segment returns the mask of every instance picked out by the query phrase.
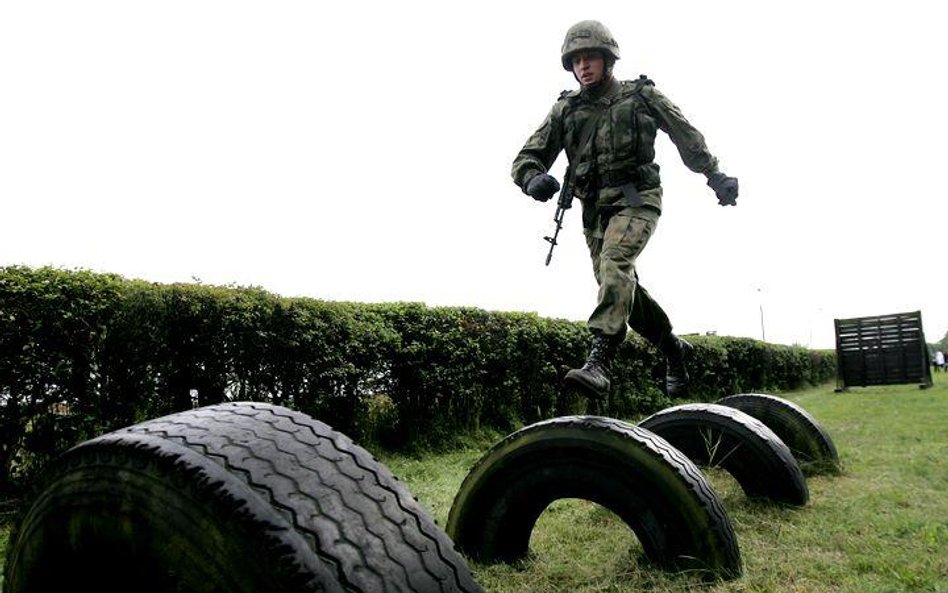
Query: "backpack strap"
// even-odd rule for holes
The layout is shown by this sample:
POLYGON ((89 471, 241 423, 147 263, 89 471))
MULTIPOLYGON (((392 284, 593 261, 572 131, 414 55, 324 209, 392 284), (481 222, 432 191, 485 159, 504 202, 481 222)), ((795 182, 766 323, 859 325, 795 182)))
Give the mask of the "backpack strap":
POLYGON ((597 124, 606 109, 596 109, 589 117, 584 124, 580 131, 577 151, 573 156, 578 164, 586 154, 591 143, 591 139, 597 124))
POLYGON ((644 74, 641 74, 633 83, 633 87, 631 92, 646 108, 650 113, 654 113, 651 105, 644 95, 642 89, 647 86, 653 86, 656 84, 644 74))

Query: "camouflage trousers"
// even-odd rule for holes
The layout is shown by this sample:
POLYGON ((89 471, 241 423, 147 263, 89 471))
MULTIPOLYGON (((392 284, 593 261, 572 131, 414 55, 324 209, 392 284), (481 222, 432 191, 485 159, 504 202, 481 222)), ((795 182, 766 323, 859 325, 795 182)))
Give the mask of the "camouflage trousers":
POLYGON ((587 324, 592 334, 622 340, 629 326, 659 349, 673 330, 667 314, 639 283, 635 267, 636 259, 643 250, 654 232, 660 213, 648 207, 627 207, 607 218, 601 238, 587 235, 586 239, 592 261, 594 274, 599 287, 598 302, 587 324))

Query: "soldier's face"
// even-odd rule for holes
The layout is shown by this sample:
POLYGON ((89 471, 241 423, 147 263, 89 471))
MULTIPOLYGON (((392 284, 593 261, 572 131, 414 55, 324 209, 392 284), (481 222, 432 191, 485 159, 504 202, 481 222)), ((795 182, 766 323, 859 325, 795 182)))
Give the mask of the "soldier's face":
POLYGON ((604 58, 600 52, 581 52, 572 57, 573 72, 577 79, 584 88, 598 84, 603 78, 605 67, 605 62, 604 58))

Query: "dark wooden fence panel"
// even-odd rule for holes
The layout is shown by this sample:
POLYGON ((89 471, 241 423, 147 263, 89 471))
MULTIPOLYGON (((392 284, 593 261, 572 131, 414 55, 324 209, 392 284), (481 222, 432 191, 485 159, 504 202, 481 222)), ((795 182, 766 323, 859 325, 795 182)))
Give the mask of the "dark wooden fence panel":
POLYGON ((864 386, 902 384, 918 382, 923 387, 931 386, 932 380, 920 311, 887 315, 835 320, 837 360, 838 367, 837 382, 839 390, 854 386, 864 386))

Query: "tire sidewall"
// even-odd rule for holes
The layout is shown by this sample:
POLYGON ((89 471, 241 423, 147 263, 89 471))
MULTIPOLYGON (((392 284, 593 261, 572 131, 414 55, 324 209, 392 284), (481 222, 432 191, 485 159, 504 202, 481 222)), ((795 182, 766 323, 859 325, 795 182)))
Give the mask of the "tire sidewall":
POLYGON ((70 451, 48 478, 11 540, 4 593, 41 591, 64 587, 101 591, 232 591, 240 593, 259 591, 307 591, 307 570, 332 578, 325 566, 314 566, 304 542, 285 520, 240 481, 202 457, 184 448, 176 452, 168 442, 142 444, 148 438, 108 435, 70 451))
POLYGON ((708 508, 709 500, 717 498, 698 469, 665 441, 643 429, 610 419, 616 430, 589 430, 582 418, 566 418, 557 423, 541 423, 512 434, 484 455, 460 487, 450 512, 447 531, 464 552, 484 560, 513 560, 526 554, 530 535, 537 517, 550 502, 564 498, 579 498, 596 502, 619 516, 636 534, 650 560, 666 568, 726 569, 739 572, 740 560, 732 530, 722 507, 719 517, 713 517, 708 508), (674 466, 663 453, 661 447, 678 455, 674 466), (679 471, 691 472, 688 481, 679 471), (699 550, 702 558, 696 561, 695 552, 699 550), (700 497, 695 490, 706 488, 700 497))

